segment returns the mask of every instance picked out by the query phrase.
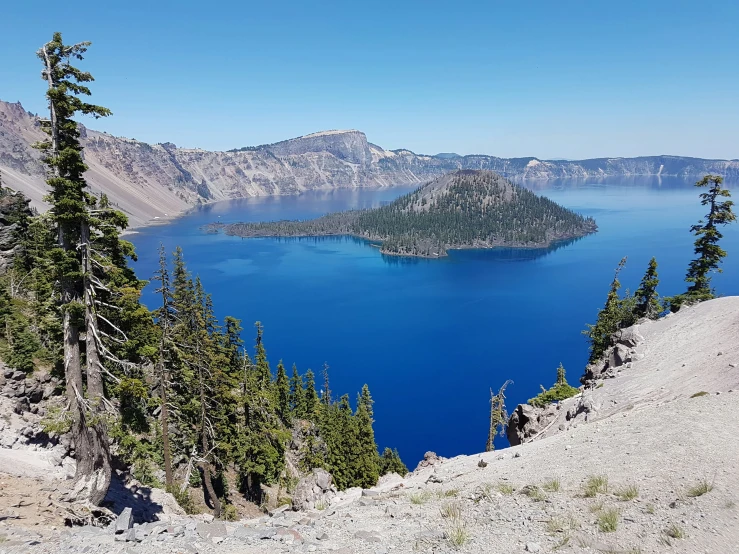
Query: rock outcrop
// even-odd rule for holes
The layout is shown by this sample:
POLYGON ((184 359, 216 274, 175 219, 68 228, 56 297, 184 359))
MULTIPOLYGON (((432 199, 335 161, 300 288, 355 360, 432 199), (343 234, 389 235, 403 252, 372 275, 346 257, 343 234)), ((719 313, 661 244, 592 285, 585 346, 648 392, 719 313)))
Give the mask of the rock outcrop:
MULTIPOLYGON (((386 150, 369 142, 361 131, 325 131, 272 144, 220 152, 178 147, 171 143, 153 145, 82 128, 81 135, 88 170, 86 177, 92 193, 105 192, 115 206, 127 214, 133 226, 172 216, 201 203, 243 197, 301 193, 306 190, 418 184, 454 170, 465 169, 491 170, 513 179, 605 178, 611 176, 695 176, 711 173, 739 179, 739 161, 711 160, 673 156, 658 156, 635 158, 607 158, 578 161, 548 161, 531 158, 507 159, 484 155, 458 156, 427 156, 404 150, 386 150)), ((21 106, 0 101, 0 167, 7 185, 26 194, 38 208, 45 208, 43 198, 47 188, 44 182, 45 169, 40 160, 40 152, 30 147, 32 143, 46 138, 39 125, 39 119, 21 106)))
POLYGON ((320 468, 314 468, 312 473, 302 478, 297 485, 292 498, 292 505, 294 510, 310 510, 315 508, 324 509, 329 506, 330 502, 337 495, 337 490, 333 483, 333 479, 330 473, 320 468))
POLYGON ((581 383, 587 386, 591 386, 595 381, 605 378, 612 378, 622 368, 628 368, 635 359, 639 359, 643 355, 637 352, 637 347, 645 340, 639 331, 639 324, 618 331, 612 338, 614 344, 608 348, 600 360, 587 366, 584 374, 581 378, 581 383))
POLYGON ((609 347, 599 361, 588 365, 580 380, 583 385, 581 394, 565 401, 550 404, 544 407, 535 407, 528 404, 519 404, 513 411, 508 422, 506 432, 510 445, 515 446, 533 440, 549 430, 556 424, 554 432, 563 430, 580 421, 587 421, 591 414, 597 410, 597 403, 593 401, 591 389, 604 379, 615 377, 622 370, 631 368, 632 362, 643 358, 644 354, 637 349, 644 340, 637 325, 620 330, 613 336, 613 345, 609 347))

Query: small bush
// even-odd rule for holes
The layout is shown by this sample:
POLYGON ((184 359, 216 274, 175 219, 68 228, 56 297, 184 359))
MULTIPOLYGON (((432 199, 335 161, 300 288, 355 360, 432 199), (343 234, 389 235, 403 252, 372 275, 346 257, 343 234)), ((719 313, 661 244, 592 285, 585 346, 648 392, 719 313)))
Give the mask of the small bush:
POLYGON ((609 508, 601 511, 598 516, 597 521, 598 527, 601 532, 615 532, 617 529, 619 521, 619 511, 613 508, 609 508))
POLYGON ((636 499, 639 495, 639 489, 637 485, 633 484, 624 487, 616 491, 615 494, 620 500, 624 501, 628 501, 636 499))
POLYGON ((226 504, 223 511, 222 518, 227 521, 237 521, 239 518, 238 509, 232 504, 226 504))
POLYGON ((459 493, 459 489, 449 489, 441 492, 440 495, 442 497, 457 497, 459 493))
POLYGON ((704 391, 700 391, 695 393, 689 398, 693 398, 705 396, 709 394, 708 392, 704 391))
POLYGON ((583 488, 583 496, 587 498, 595 497, 598 494, 606 494, 608 491, 608 480, 607 476, 600 475, 602 476, 590 476, 583 488))
POLYGON ((712 491, 714 487, 713 483, 704 478, 695 485, 691 487, 687 490, 687 495, 690 497, 698 497, 712 491))
POLYGON ((528 400, 528 404, 533 406, 542 408, 551 403, 561 401, 579 394, 579 389, 573 387, 568 384, 565 377, 565 370, 561 363, 557 370, 557 382, 548 390, 541 386, 542 392, 534 398, 528 400))
POLYGON ((172 494, 180 507, 189 515, 194 515, 200 513, 200 511, 193 500, 188 489, 183 490, 179 487, 175 486, 176 487, 170 487, 166 490, 172 494))

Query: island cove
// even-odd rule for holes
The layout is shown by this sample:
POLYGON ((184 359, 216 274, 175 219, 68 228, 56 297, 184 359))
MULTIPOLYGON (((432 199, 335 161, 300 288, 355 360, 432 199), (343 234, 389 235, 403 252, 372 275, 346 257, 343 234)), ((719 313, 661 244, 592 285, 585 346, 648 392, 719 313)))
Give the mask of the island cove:
POLYGON ((519 248, 545 248, 561 241, 576 239, 595 232, 597 227, 593 219, 576 213, 515 184, 493 172, 481 170, 459 170, 440 177, 384 206, 368 209, 342 211, 307 220, 286 220, 267 222, 212 223, 202 228, 208 232, 224 232, 228 235, 247 238, 262 237, 306 237, 351 236, 379 244, 381 253, 390 255, 435 258, 446 256, 450 249, 485 249, 498 247, 519 248))

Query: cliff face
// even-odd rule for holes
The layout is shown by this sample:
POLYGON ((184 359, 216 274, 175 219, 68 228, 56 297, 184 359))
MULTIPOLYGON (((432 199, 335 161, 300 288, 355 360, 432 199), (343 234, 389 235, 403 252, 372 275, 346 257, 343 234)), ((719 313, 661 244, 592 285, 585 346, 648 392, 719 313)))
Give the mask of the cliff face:
MULTIPOLYGON (((716 173, 739 180, 739 161, 708 160, 668 156, 602 159, 579 161, 544 161, 533 158, 508 159, 481 155, 459 157, 446 155, 434 156, 419 155, 407 150, 388 151, 368 142, 365 134, 358 131, 325 131, 272 144, 226 152, 181 148, 169 143, 153 145, 82 128, 82 141, 85 148, 85 159, 90 168, 86 178, 93 192, 104 191, 121 210, 128 214, 132 225, 141 225, 151 220, 171 216, 199 203, 240 197, 291 194, 317 189, 387 186, 421 183, 448 172, 460 169, 492 170, 506 177, 525 179, 587 178, 627 175, 663 175, 698 176, 707 173, 716 173)), ((6 186, 22 191, 38 208, 44 208, 45 172, 39 152, 30 145, 45 138, 37 119, 20 105, 0 102, 0 166, 6 186)))

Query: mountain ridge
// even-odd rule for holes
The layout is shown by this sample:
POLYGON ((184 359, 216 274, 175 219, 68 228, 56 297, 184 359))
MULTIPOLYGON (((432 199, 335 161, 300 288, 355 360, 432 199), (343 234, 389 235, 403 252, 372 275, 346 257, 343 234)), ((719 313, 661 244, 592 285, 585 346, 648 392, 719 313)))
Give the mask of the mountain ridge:
MULTIPOLYGON (((243 197, 294 194, 312 190, 421 184, 448 172, 463 169, 491 170, 514 180, 547 180, 563 178, 596 178, 644 175, 697 177, 706 173, 716 173, 732 179, 739 179, 739 160, 710 160, 669 155, 632 158, 600 158, 576 161, 551 161, 533 157, 505 158, 480 154, 456 157, 418 154, 406 149, 387 150, 369 141, 363 132, 355 130, 322 131, 266 145, 221 151, 177 147, 172 141, 154 145, 81 127, 81 138, 88 170, 86 177, 92 193, 105 192, 116 206, 129 216, 131 226, 135 227, 171 217, 200 204, 243 197)), ((26 111, 21 104, 0 101, 0 165, 5 185, 25 193, 37 208, 45 209, 45 168, 32 144, 45 138, 36 116, 26 111)))

